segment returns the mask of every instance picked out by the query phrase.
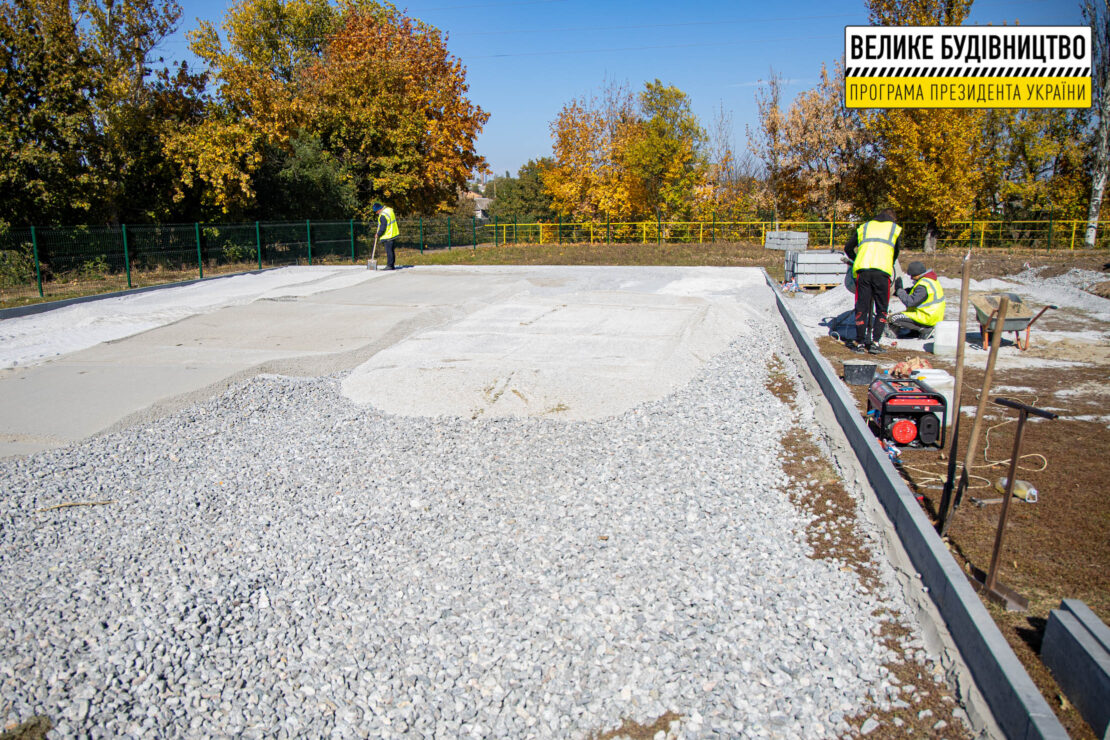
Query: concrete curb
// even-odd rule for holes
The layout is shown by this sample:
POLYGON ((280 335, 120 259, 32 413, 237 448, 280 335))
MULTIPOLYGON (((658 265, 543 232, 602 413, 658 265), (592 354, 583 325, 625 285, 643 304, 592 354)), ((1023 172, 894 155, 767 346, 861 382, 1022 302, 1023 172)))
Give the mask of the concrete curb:
POLYGON ((240 272, 219 274, 206 278, 167 283, 114 292, 104 293, 54 301, 50 301, 4 309, 0 309, 0 320, 32 315, 73 305, 110 298, 133 295, 167 288, 182 287, 198 283, 230 277, 259 274, 281 268, 275 267, 240 272))
POLYGON ((1027 673, 913 496, 863 420, 846 388, 791 312, 776 282, 766 275, 767 282, 775 294, 778 307, 790 334, 829 404, 912 563, 945 623, 944 627, 950 635, 996 722, 1008 738, 1066 740, 1069 736, 1027 673))

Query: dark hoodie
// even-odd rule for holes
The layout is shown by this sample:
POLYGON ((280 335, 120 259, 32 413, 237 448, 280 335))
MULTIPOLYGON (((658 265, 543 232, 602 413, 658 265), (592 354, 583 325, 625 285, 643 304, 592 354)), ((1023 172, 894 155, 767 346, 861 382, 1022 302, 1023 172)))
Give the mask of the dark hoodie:
MULTIPOLYGON (((928 292, 925 286, 918 284, 913 289, 911 293, 903 289, 896 290, 896 296, 904 305, 906 309, 912 309, 917 307, 926 301, 928 297, 928 292)), ((938 279, 935 271, 930 270, 915 279, 915 283, 922 278, 938 279)))

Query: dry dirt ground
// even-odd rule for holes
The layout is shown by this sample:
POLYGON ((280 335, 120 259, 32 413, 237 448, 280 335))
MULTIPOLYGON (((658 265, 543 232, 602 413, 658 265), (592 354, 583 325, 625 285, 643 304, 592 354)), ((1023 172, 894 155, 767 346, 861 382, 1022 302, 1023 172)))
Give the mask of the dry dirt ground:
MULTIPOLYGON (((1066 360, 1077 364, 1065 367, 1036 367, 995 371, 989 398, 1004 397, 1054 411, 1060 418, 1027 422, 1016 479, 1030 481, 1040 494, 1036 504, 1014 499, 1002 544, 998 580, 1029 600, 1028 612, 1009 612, 984 598, 985 604, 1026 669, 1073 738, 1095 738, 1094 733, 1068 701, 1040 659, 1041 640, 1049 613, 1066 597, 1083 601, 1105 622, 1110 623, 1110 451, 1110 347, 1069 341, 1038 342, 1038 331, 1094 329, 1093 318, 1069 312, 1049 312, 1035 326, 1028 356, 1048 360, 1066 360)), ((990 564, 1001 508, 998 503, 978 506, 971 499, 1001 499, 991 484, 1007 474, 1016 428, 1016 413, 991 403, 984 417, 968 492, 950 520, 946 543, 969 577, 973 569, 986 570, 990 564)), ((976 255, 972 260, 972 278, 978 280, 1009 275, 1046 264, 1041 277, 1063 274, 1073 267, 1106 272, 1107 281, 1097 282, 1087 291, 1104 295, 1110 285, 1110 255, 1085 255, 1067 261, 1066 256, 1028 253, 976 255)), ((904 448, 900 470, 934 524, 939 507, 949 450, 904 448)), ((966 410, 977 406, 985 377, 982 367, 966 367, 960 405, 966 410)), ((955 375, 955 360, 894 348, 881 358, 880 367, 920 356, 955 375)), ((834 339, 822 336, 817 343, 834 368, 842 371, 843 360, 859 358, 834 339)), ((962 255, 950 254, 932 260, 941 275, 959 279, 962 255)), ((964 414, 956 460, 963 463, 975 412, 964 414)), ((863 414, 867 409, 866 386, 849 386, 863 414)))

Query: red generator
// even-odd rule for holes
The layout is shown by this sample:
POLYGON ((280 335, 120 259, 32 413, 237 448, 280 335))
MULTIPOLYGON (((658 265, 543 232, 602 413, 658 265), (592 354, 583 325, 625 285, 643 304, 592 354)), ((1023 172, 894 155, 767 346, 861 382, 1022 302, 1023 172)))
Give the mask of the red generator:
POLYGON ((947 423, 947 406, 945 396, 918 379, 878 378, 870 384, 868 392, 868 419, 879 438, 889 440, 899 445, 915 447, 932 446, 943 448, 947 423))

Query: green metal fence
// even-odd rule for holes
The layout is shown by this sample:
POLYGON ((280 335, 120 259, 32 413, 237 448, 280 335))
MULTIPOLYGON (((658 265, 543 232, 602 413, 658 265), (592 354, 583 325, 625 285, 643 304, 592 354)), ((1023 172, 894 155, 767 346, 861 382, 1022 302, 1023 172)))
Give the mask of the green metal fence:
MULTIPOLYGON (((54 228, 16 227, 0 232, 0 301, 11 302, 107 292, 281 265, 332 263, 354 263, 369 256, 375 230, 374 221, 303 221, 225 224, 173 224, 54 228)), ((718 242, 763 243, 768 230, 806 231, 812 248, 842 245, 857 224, 847 221, 730 221, 713 218, 700 221, 668 221, 658 218, 635 221, 584 221, 560 218, 547 222, 522 222, 517 219, 484 219, 441 216, 398 219, 402 235, 395 241, 398 249, 447 249, 510 244, 696 244, 718 242)), ((1082 248, 1086 220, 1046 221, 971 221, 952 223, 937 233, 937 248, 1024 248, 1058 250, 1082 248)), ((925 243, 925 223, 904 223, 903 244, 909 249, 921 249, 925 243)), ((1097 248, 1110 248, 1110 223, 1102 222, 1098 231, 1097 248)))

